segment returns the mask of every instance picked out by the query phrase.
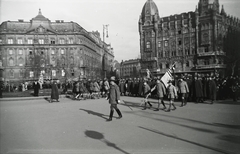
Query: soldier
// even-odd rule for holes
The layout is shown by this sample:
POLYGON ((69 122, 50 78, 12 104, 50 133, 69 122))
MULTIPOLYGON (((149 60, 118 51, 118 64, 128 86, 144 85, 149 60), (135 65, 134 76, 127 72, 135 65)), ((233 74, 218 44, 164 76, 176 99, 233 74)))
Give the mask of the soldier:
POLYGON ((110 112, 109 119, 106 121, 112 121, 113 113, 114 113, 114 109, 115 109, 119 116, 119 119, 122 118, 122 115, 120 111, 117 106, 118 103, 120 103, 120 91, 118 85, 115 83, 116 81, 114 76, 113 75, 110 79, 110 86, 109 93, 107 99, 108 101, 109 99, 110 108, 110 112))

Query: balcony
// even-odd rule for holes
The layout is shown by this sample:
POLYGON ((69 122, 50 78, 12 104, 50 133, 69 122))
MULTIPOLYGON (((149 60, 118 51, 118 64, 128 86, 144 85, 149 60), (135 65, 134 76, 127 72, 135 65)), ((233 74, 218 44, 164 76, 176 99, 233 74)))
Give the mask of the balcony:
POLYGON ((144 62, 157 61, 157 57, 150 57, 146 58, 142 58, 143 63, 144 62))
POLYGON ((210 52, 206 52, 198 53, 197 55, 198 57, 211 56, 216 56, 214 55, 218 56, 221 55, 222 56, 226 56, 226 53, 222 51, 215 51, 217 52, 212 51, 210 52))
POLYGON ((196 69, 213 69, 218 68, 218 69, 222 68, 226 68, 226 64, 212 64, 208 65, 198 65, 197 64, 196 69))

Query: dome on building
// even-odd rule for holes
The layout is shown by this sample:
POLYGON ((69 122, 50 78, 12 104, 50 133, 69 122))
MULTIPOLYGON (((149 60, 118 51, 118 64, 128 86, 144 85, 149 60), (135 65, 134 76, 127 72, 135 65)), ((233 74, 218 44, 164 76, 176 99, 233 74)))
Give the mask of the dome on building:
POLYGON ((143 7, 141 16, 144 18, 145 16, 149 16, 157 14, 158 15, 159 15, 157 6, 156 5, 153 1, 154 0, 147 0, 147 1, 143 7))
POLYGON ((37 20, 44 21, 48 20, 47 21, 49 20, 43 16, 41 12, 41 9, 39 9, 39 11, 38 15, 34 18, 31 20, 37 20))

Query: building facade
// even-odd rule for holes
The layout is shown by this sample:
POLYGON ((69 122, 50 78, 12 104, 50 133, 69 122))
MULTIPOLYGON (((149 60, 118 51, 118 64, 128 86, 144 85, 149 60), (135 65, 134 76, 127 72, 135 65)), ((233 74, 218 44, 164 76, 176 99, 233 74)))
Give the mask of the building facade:
POLYGON ((166 72, 170 65, 175 62, 176 66, 175 73, 193 73, 195 72, 224 74, 224 71, 226 67, 225 59, 227 51, 224 51, 223 44, 224 37, 228 31, 229 27, 233 28, 240 31, 240 20, 234 17, 227 15, 222 5, 221 11, 220 9, 219 0, 199 0, 198 6, 196 7, 195 11, 179 14, 171 15, 167 17, 160 17, 156 4, 152 0, 148 0, 143 7, 139 20, 140 47, 142 72, 144 73, 148 68, 152 73, 162 74, 166 72))
POLYGON ((140 71, 141 67, 140 63, 140 59, 129 59, 131 60, 122 61, 120 64, 120 77, 123 78, 130 78, 139 77, 140 75, 140 71))
POLYGON ((65 22, 61 20, 57 20, 56 22, 52 22, 43 16, 40 9, 38 15, 29 22, 24 22, 23 20, 13 21, 7 21, 0 24, 0 63, 3 68, 3 77, 5 81, 18 82, 43 79, 57 79, 62 81, 74 79, 81 77, 94 78, 100 78, 104 77, 104 71, 110 71, 114 57, 112 47, 101 40, 99 32, 89 32, 75 22, 65 22))

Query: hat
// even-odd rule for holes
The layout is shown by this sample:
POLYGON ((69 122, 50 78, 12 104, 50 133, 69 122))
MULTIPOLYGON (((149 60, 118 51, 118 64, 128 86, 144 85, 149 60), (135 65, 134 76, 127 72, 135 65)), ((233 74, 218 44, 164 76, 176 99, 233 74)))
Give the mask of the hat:
POLYGON ((112 76, 110 79, 110 81, 115 81, 115 76, 112 76))

